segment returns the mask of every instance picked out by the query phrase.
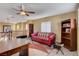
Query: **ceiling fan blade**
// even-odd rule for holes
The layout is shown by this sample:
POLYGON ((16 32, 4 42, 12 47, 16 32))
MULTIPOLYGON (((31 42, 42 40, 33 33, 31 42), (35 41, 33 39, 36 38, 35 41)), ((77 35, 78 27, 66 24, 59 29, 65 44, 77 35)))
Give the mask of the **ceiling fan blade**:
POLYGON ((22 6, 22 10, 25 10, 25 8, 23 4, 22 6))
POLYGON ((11 9, 18 11, 22 11, 14 8, 13 8, 11 9))
POLYGON ((22 10, 19 11, 25 11, 25 9, 24 5, 22 5, 18 8, 22 10))
POLYGON ((24 14, 28 16, 30 15, 28 14, 24 14))
MULTIPOLYGON (((25 16, 29 16, 30 15, 26 13, 25 16)), ((16 13, 20 15, 22 14, 18 13, 16 13)), ((24 15, 23 14, 23 16, 24 16, 24 15)))
POLYGON ((19 14, 21 13, 16 13, 19 14))
POLYGON ((28 11, 28 13, 30 13, 34 14, 36 12, 28 11))

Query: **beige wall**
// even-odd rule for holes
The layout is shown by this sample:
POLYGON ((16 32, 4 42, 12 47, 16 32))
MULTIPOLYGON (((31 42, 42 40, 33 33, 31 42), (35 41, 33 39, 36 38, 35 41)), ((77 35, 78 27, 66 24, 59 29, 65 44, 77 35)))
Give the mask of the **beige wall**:
POLYGON ((52 24, 52 32, 56 33, 56 40, 57 42, 61 42, 61 21, 73 18, 76 18, 76 12, 72 12, 63 14, 60 15, 52 16, 44 18, 43 18, 36 20, 31 21, 34 25, 34 32, 40 32, 41 30, 41 22, 50 21, 52 24))
POLYGON ((50 21, 52 24, 52 32, 56 33, 56 40, 57 42, 61 42, 61 23, 64 19, 65 20, 73 18, 76 18, 76 11, 72 12, 67 13, 54 16, 47 17, 39 19, 34 20, 30 21, 32 20, 29 21, 20 23, 14 24, 12 26, 13 31, 18 31, 16 30, 21 31, 25 30, 26 27, 25 24, 33 23, 34 25, 34 32, 40 32, 41 30, 41 22, 50 21), (15 28, 18 26, 19 26, 19 28, 15 28))
POLYGON ((12 29, 13 33, 12 31, 13 37, 14 37, 22 35, 26 35, 27 33, 25 29, 26 27, 26 22, 22 22, 14 24, 11 25, 12 29))
POLYGON ((12 30, 15 31, 22 31, 23 29, 23 22, 15 24, 12 24, 12 30))
MULTIPOLYGON (((31 22, 31 20, 27 22, 23 23, 18 23, 18 27, 19 26, 21 27, 18 29, 22 30, 21 29, 24 30, 25 30, 25 24, 33 23, 34 25, 34 32, 41 32, 41 22, 50 21, 52 24, 52 32, 56 33, 56 40, 57 42, 61 42, 61 23, 62 21, 67 19, 76 18, 76 12, 69 12, 71 13, 67 13, 59 15, 47 17, 39 19, 33 20, 31 22), (24 29, 22 29, 22 28, 23 28, 24 29)), ((16 27, 16 26, 15 25, 15 27, 16 27)), ((15 30, 16 30, 16 29, 15 28, 15 30)))
POLYGON ((14 31, 16 30, 16 24, 12 24, 11 27, 13 32, 14 31))
POLYGON ((3 24, 5 23, 0 22, 0 32, 4 31, 3 30, 2 27, 3 29, 3 24))
POLYGON ((22 22, 14 24, 12 24, 12 30, 15 31, 26 31, 26 24, 32 23, 33 22, 28 20, 27 22, 22 22))

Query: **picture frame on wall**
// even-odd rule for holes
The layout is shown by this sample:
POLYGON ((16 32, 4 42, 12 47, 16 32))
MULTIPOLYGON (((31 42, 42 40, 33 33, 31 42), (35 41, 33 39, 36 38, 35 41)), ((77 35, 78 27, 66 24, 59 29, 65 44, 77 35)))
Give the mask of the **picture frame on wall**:
POLYGON ((3 32, 10 32, 11 30, 11 26, 9 25, 3 25, 3 32))

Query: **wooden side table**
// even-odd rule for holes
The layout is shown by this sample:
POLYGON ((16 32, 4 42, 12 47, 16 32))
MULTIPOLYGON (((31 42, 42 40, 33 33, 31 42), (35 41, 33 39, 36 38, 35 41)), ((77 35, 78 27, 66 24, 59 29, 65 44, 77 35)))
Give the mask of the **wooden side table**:
POLYGON ((57 43, 56 42, 55 47, 58 51, 57 50, 57 54, 60 50, 63 55, 64 55, 63 51, 62 50, 62 46, 63 48, 64 44, 57 43))

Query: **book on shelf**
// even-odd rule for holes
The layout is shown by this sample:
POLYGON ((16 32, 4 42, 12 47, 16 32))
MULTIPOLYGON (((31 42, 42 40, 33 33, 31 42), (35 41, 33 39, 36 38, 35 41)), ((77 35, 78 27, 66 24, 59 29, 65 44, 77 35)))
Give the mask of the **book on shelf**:
POLYGON ((63 24, 63 27, 70 27, 70 24, 68 22, 67 24, 63 24))
POLYGON ((69 27, 68 29, 67 27, 65 30, 66 33, 69 33, 70 31, 69 27))

